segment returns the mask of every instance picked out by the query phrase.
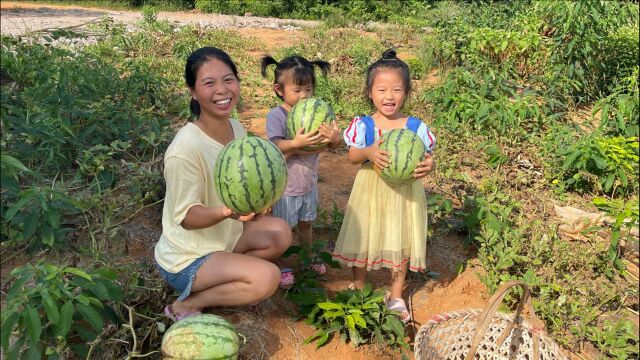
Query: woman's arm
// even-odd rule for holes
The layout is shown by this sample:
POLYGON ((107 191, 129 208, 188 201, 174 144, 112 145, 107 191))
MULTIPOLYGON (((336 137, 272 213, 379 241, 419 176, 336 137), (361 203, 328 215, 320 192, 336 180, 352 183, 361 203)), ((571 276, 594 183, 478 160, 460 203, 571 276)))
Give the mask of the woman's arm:
POLYGON ((200 205, 195 205, 189 209, 181 224, 182 227, 188 230, 193 230, 206 228, 217 224, 226 219, 231 218, 240 221, 247 221, 252 220, 255 216, 255 214, 242 215, 236 214, 230 209, 224 206, 214 207, 207 207, 200 205))

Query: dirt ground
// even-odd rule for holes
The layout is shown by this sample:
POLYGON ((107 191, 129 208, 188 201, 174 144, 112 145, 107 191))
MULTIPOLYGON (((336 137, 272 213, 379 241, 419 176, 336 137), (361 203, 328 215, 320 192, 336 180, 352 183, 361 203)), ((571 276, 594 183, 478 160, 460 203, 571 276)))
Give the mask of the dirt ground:
MULTIPOLYGON (((482 308, 488 300, 487 290, 477 276, 482 270, 473 259, 474 255, 462 245, 462 239, 454 235, 429 238, 427 256, 429 269, 441 275, 435 279, 427 281, 411 281, 404 297, 411 298, 413 313, 417 327, 427 322, 434 314, 464 308, 482 308), (455 266, 470 259, 467 268, 459 274, 455 266)), ((264 354, 271 359, 351 359, 394 358, 369 347, 355 349, 335 337, 327 345, 317 350, 314 345, 303 345, 303 340, 313 333, 313 329, 302 322, 295 322, 278 306, 267 305, 255 309, 264 328, 265 348, 255 350, 264 354)), ((115 20, 129 23, 142 19, 139 12, 101 10, 63 6, 39 5, 1 1, 2 34, 19 34, 37 29, 76 25, 87 22, 104 15, 109 15, 115 20)), ((159 18, 184 23, 214 23, 220 27, 236 28, 240 34, 258 39, 261 49, 268 52, 284 42, 298 42, 305 34, 295 28, 301 25, 313 25, 313 22, 201 14, 191 12, 159 13, 159 18)), ((346 158, 346 152, 342 151, 326 152, 321 155, 319 184, 321 197, 321 207, 330 211, 335 203, 344 212, 358 167, 350 164, 346 158)), ((160 212, 156 209, 142 222, 127 224, 127 252, 131 261, 153 261, 153 247, 161 230, 160 212)), ((249 102, 240 115, 241 119, 251 119, 243 123, 249 130, 264 136, 265 116, 269 109, 254 109, 249 102)), ((350 281, 350 269, 330 269, 323 283, 330 292, 345 289, 350 281)), ((370 277, 375 287, 384 287, 389 281, 389 271, 373 271, 370 277)), ((232 320, 236 323, 242 321, 257 321, 256 317, 242 320, 243 314, 238 312, 232 320)), ((271 305, 281 303, 282 293, 277 293, 271 305)), ((263 52, 257 50, 253 56, 259 57, 263 52)), ((425 186, 428 192, 430 185, 427 179, 425 186)), ((13 266, 10 261, 6 267, 13 266)))

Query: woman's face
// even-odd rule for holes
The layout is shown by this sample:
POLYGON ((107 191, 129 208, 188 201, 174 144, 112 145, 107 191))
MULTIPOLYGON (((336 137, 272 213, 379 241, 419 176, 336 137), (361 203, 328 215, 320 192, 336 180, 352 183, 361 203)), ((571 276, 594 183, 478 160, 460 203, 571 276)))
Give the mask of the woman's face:
POLYGON ((197 73, 195 85, 190 91, 192 98, 198 101, 201 109, 201 115, 217 119, 226 120, 230 117, 231 112, 238 102, 240 94, 240 83, 230 67, 223 62, 215 58, 207 61, 200 67, 197 73))

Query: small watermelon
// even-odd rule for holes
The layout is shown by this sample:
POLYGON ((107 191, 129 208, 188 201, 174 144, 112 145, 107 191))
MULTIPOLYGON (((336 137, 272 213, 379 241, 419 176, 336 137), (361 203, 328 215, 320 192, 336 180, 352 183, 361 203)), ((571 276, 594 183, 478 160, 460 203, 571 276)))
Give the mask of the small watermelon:
POLYGON ((201 314, 188 317, 174 323, 165 333, 162 340, 161 347, 162 352, 166 359, 194 360, 233 359, 237 359, 240 345, 238 334, 234 326, 221 317, 210 314, 201 314))
POLYGON ((395 129, 388 132, 383 135, 384 140, 380 146, 380 149, 389 152, 390 163, 389 166, 382 170, 374 166, 374 168, 381 178, 391 185, 401 185, 410 183, 414 181, 413 173, 419 162, 424 160, 425 147, 423 141, 412 131, 408 129, 395 129))
POLYGON ((214 169, 214 180, 216 192, 223 203, 229 208, 238 214, 260 213, 266 210, 282 196, 287 183, 287 169, 285 160, 280 150, 272 143, 259 137, 249 135, 229 142, 222 150, 216 162, 214 169))
MULTIPOLYGON (((318 130, 321 124, 325 124, 329 126, 336 118, 335 114, 331 106, 325 101, 315 98, 309 98, 298 101, 292 108, 287 117, 287 133, 290 139, 294 138, 300 128, 304 128, 304 134, 312 133, 318 130)), ((303 150, 311 151, 326 147, 326 143, 304 147, 303 150)))

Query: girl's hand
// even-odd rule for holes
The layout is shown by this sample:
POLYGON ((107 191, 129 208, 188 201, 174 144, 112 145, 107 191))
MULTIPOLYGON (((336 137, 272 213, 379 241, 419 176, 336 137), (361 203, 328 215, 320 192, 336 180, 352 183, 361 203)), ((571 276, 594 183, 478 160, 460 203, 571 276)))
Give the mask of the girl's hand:
POLYGON ((376 166, 381 169, 387 168, 390 163, 389 153, 379 148, 380 144, 385 140, 381 138, 372 145, 367 148, 366 157, 376 166))
POLYGON ((223 211, 222 209, 223 215, 227 218, 229 218, 243 222, 250 221, 254 219, 256 215, 255 213, 251 213, 246 215, 243 215, 235 213, 230 209, 227 207, 223 207, 223 211))
POLYGON ((321 143, 326 143, 332 146, 336 146, 341 142, 340 134, 340 130, 335 120, 334 120, 331 127, 324 124, 321 125, 319 129, 320 134, 322 134, 324 138, 321 143))
POLYGON ((435 162, 432 155, 428 153, 425 153, 425 160, 419 163, 414 171, 414 178, 423 178, 428 174, 432 172, 435 168, 435 162))
POLYGON ((308 134, 304 134, 304 128, 300 128, 297 132, 294 138, 292 139, 291 144, 294 148, 299 149, 303 147, 319 144, 322 140, 323 135, 316 131, 308 134))

